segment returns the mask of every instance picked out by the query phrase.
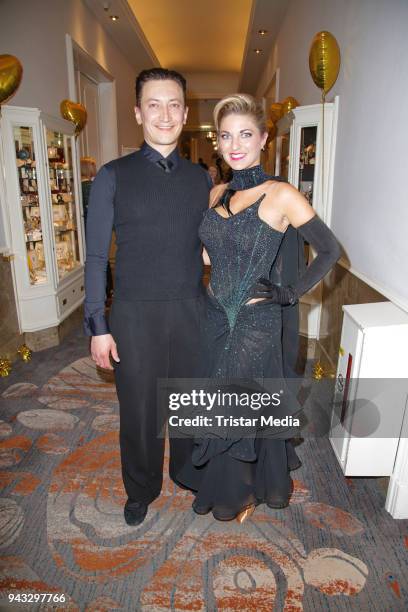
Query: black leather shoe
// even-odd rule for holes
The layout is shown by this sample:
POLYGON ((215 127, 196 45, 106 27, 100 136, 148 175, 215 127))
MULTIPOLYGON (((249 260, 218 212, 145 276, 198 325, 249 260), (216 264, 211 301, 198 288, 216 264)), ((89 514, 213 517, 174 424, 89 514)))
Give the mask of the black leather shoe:
POLYGON ((283 500, 278 500, 267 502, 267 506, 272 509, 282 509, 288 506, 289 505, 289 501, 287 498, 286 500, 282 499, 283 500))
POLYGON ((196 514, 203 515, 205 515, 209 513, 211 509, 211 507, 199 507, 196 502, 195 500, 192 504, 192 508, 196 514))
POLYGON ((148 505, 142 502, 133 501, 128 499, 125 505, 124 510, 124 517, 127 525, 132 526, 136 526, 140 524, 144 521, 148 510, 148 505))

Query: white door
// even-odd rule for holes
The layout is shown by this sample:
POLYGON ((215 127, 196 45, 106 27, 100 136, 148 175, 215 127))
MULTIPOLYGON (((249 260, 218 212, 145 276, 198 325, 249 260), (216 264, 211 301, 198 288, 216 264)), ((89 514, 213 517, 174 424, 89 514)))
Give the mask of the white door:
POLYGON ((78 89, 80 102, 86 107, 87 113, 87 123, 79 138, 81 150, 81 155, 95 158, 97 169, 101 164, 100 127, 100 112, 98 84, 82 73, 78 70, 77 75, 78 89))

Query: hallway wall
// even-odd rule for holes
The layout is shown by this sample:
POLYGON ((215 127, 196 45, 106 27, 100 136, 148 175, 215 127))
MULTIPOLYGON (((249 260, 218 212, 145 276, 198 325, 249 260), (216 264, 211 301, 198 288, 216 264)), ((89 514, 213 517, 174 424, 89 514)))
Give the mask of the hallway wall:
POLYGON ((405 279, 405 269, 408 258, 408 242, 405 237, 408 224, 408 207, 406 203, 406 132, 400 127, 406 124, 406 109, 408 105, 408 39, 405 34, 408 18, 408 3, 404 0, 296 0, 290 0, 275 46, 259 85, 257 95, 263 96, 276 69, 280 67, 280 83, 279 100, 291 94, 303 105, 320 103, 320 90, 313 84, 308 65, 309 46, 315 33, 321 30, 329 30, 337 39, 341 50, 342 62, 338 80, 328 95, 328 102, 339 94, 340 102, 332 215, 331 226, 343 245, 351 263, 351 272, 408 311, 408 285, 405 279))
POLYGON ((141 131, 135 123, 133 108, 135 103, 134 86, 136 73, 146 66, 146 58, 132 58, 132 62, 121 52, 94 16, 84 5, 81 0, 44 0, 22 4, 13 0, 3 0, 0 4, 0 14, 2 53, 8 53, 17 56, 23 65, 23 79, 17 92, 10 101, 10 105, 37 107, 45 112, 60 117, 59 105, 62 100, 69 97, 65 36, 66 32, 104 68, 116 81, 119 153, 122 146, 135 146, 141 139, 141 131))

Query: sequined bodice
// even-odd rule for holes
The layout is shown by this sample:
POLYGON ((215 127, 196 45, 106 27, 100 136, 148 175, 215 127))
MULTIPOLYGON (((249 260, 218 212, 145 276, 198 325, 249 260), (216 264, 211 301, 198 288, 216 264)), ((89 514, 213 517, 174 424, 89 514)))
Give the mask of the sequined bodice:
POLYGON ((256 202, 242 211, 228 218, 222 217, 216 209, 210 208, 205 214, 199 229, 199 235, 206 249, 211 261, 211 292, 225 311, 231 328, 233 327, 240 310, 250 298, 252 285, 261 277, 268 278, 284 234, 270 227, 267 223, 260 219, 258 212, 259 206, 265 195, 264 193, 256 202))

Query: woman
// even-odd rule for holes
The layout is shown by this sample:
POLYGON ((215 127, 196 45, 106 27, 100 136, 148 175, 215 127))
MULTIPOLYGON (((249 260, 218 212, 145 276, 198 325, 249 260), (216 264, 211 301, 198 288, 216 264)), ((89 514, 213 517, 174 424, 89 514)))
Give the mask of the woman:
POLYGON ((210 176, 212 183, 213 186, 217 185, 220 183, 218 175, 218 169, 214 166, 209 166, 208 171, 208 173, 210 176))
MULTIPOLYGON (((331 231, 322 223, 304 197, 293 187, 275 177, 268 177, 260 165, 260 155, 268 137, 262 108, 250 95, 236 94, 223 99, 215 106, 214 117, 218 135, 219 151, 232 170, 233 176, 230 184, 214 186, 210 198, 210 208, 205 214, 199 231, 204 247, 204 262, 211 267, 205 334, 207 346, 207 376, 212 379, 252 381, 281 380, 283 376, 282 357, 282 307, 297 303, 298 299, 324 276, 340 256, 339 246, 331 231), (289 226, 295 227, 317 252, 316 258, 293 286, 276 285, 268 279, 276 277, 274 270, 280 245, 289 226)), ((206 435, 197 440, 192 458, 193 467, 186 464, 178 477, 179 482, 197 492, 192 508, 199 514, 211 513, 218 520, 243 520, 252 513, 256 505, 264 502, 273 509, 288 506, 292 486, 290 471, 301 465, 290 440, 296 432, 293 427, 268 428, 240 439, 231 432, 206 435)), ((299 406, 289 392, 280 408, 281 414, 294 416, 299 412, 299 406)))

